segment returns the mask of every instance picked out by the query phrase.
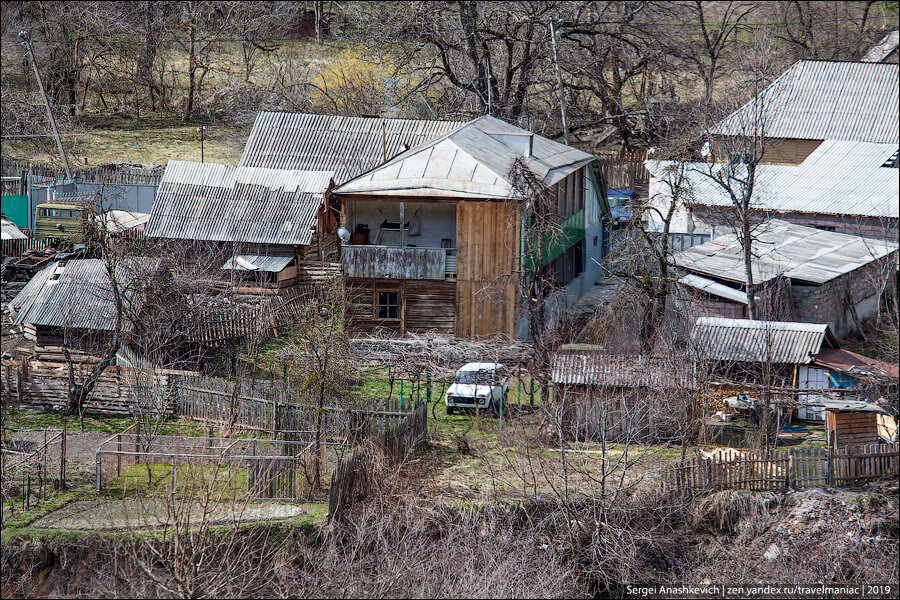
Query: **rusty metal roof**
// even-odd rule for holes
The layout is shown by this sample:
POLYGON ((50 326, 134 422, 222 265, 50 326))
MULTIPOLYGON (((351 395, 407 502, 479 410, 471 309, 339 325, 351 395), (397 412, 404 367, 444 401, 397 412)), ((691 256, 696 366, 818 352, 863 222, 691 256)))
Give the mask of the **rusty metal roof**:
POLYGON ((813 355, 819 353, 826 341, 828 333, 828 324, 815 324, 702 317, 696 321, 691 332, 691 346, 698 355, 711 360, 728 362, 790 364, 809 364, 813 355))
POLYGON ((317 223, 317 213, 323 202, 323 195, 333 176, 333 172, 274 169, 179 161, 169 161, 165 171, 145 231, 147 237, 160 238, 287 245, 305 245, 310 243, 313 229, 317 223))
POLYGON ((359 117, 300 113, 260 112, 256 118, 240 161, 240 166, 317 171, 333 171, 335 182, 339 184, 365 172, 408 149, 437 138, 462 126, 461 122, 449 121, 359 117))
MULTIPOLYGON (((815 229, 779 220, 771 220, 757 227, 754 232, 752 269, 755 283, 759 284, 783 276, 794 280, 816 284, 824 283, 898 251, 898 243, 815 229)), ((738 283, 745 282, 743 250, 736 234, 729 233, 675 254, 673 259, 678 266, 696 273, 738 283)))
POLYGON ((584 385, 604 387, 651 387, 656 388, 691 387, 695 380, 691 365, 686 362, 677 364, 663 357, 657 357, 622 355, 613 355, 598 347, 592 348, 575 347, 562 349, 554 355, 552 366, 552 383, 559 385, 584 385))
POLYGON ((519 159, 546 185, 552 185, 596 159, 593 155, 534 134, 486 114, 441 137, 404 152, 386 163, 340 186, 335 193, 344 194, 403 195, 437 197, 462 197, 492 199, 505 199, 516 195, 508 180, 514 164, 519 159))
POLYGON ((900 137, 900 68, 897 64, 870 62, 843 62, 812 60, 801 60, 787 70, 760 93, 712 129, 711 133, 719 135, 744 135, 748 128, 755 128, 764 124, 765 137, 813 140, 840 140, 897 144, 900 137))

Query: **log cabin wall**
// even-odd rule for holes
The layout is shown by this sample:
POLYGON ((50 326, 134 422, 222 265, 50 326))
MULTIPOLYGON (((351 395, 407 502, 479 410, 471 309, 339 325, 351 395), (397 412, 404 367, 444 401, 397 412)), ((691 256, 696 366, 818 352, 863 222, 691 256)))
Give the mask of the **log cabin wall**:
POLYGON ((462 338, 473 338, 503 335, 514 339, 516 335, 516 285, 519 268, 519 209, 516 203, 507 202, 460 201, 457 205, 457 233, 456 336, 462 338))
POLYGON ((348 303, 347 308, 347 328, 354 333, 392 333, 397 334, 434 332, 453 335, 456 318, 456 282, 443 281, 347 278, 346 283, 348 303), (397 292, 397 318, 378 318, 378 292, 397 292))

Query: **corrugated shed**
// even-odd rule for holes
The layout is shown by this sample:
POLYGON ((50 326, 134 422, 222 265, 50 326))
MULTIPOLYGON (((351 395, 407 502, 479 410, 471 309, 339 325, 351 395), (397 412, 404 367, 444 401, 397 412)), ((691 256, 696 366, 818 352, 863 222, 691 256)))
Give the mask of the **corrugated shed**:
POLYGON ((260 271, 278 273, 288 266, 289 263, 294 260, 295 256, 235 255, 222 266, 222 270, 252 271, 260 271))
POLYGON ((333 171, 336 184, 340 184, 385 162, 385 155, 389 159, 408 149, 437 138, 460 127, 462 122, 447 121, 354 117, 297 113, 260 112, 256 118, 240 161, 240 166, 317 171, 333 171))
POLYGON ((6 219, 0 219, 0 237, 3 241, 12 240, 24 240, 28 237, 13 223, 6 219))
POLYGON ((842 140, 897 144, 900 139, 900 91, 899 64, 867 62, 841 62, 800 60, 763 90, 758 97, 751 100, 712 129, 711 133, 721 135, 741 135, 756 123, 763 123, 766 137, 813 140, 842 140))
MULTIPOLYGON (((753 207, 760 210, 893 218, 900 218, 900 180, 897 169, 882 166, 898 149, 898 144, 884 144, 832 141, 824 141, 801 165, 757 165, 753 207)), ((718 173, 722 166, 703 163, 691 163, 685 171, 686 183, 690 190, 690 204, 705 206, 731 206, 731 201, 725 190, 710 177, 718 173)), ((672 161, 646 161, 645 165, 654 178, 664 181, 668 179, 672 161)))
POLYGON ((691 332, 691 343, 695 352, 712 361, 787 364, 809 364, 812 355, 820 351, 826 339, 827 324, 813 324, 704 317, 697 319, 691 332))
POLYGON ((426 279, 437 280, 445 280, 447 250, 428 248, 398 248, 379 246, 353 246, 349 245, 342 248, 342 259, 344 271, 348 277, 359 278, 382 278, 389 277, 403 279, 422 280, 426 279))
MULTIPOLYGON (((115 328, 116 314, 112 288, 104 261, 97 259, 85 259, 55 262, 41 270, 12 301, 18 312, 15 321, 16 325, 28 324, 86 330, 102 330, 111 331, 115 328)), ((133 277, 139 277, 146 267, 145 263, 130 261, 117 271, 117 281, 120 276, 124 302, 134 302, 133 295, 128 288, 128 281, 133 277)))
MULTIPOLYGON (((824 283, 898 251, 898 243, 889 241, 872 239, 797 225, 779 220, 771 220, 757 227, 754 232, 752 269, 755 283, 760 284, 782 275, 791 279, 816 284, 824 283)), ((700 274, 740 283, 745 281, 742 246, 733 232, 675 254, 674 261, 678 266, 700 274)))
POLYGON ((692 387, 695 380, 691 366, 687 363, 677 364, 660 357, 611 355, 602 350, 572 350, 559 350, 553 359, 551 377, 555 385, 582 385, 602 387, 649 387, 661 389, 677 387, 692 387))
POLYGON ((323 202, 323 195, 333 176, 332 172, 270 169, 183 161, 170 161, 165 170, 145 233, 146 237, 196 240, 290 245, 305 245, 310 243, 313 229, 317 222, 317 213, 323 202))
POLYGON ((900 44, 900 30, 894 30, 883 37, 881 41, 871 48, 867 54, 860 60, 863 62, 880 62, 897 49, 900 44))
POLYGON ((356 194, 393 195, 398 193, 413 196, 503 199, 513 196, 514 192, 508 181, 509 174, 516 160, 522 160, 548 187, 595 160, 593 155, 528 132, 487 114, 444 136, 403 153, 385 164, 342 185, 335 192, 341 194, 356 194))

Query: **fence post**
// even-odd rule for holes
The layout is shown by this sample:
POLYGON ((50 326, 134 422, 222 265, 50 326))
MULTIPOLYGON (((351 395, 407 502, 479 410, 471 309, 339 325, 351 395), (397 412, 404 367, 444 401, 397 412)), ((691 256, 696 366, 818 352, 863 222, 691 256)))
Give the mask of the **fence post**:
POLYGON ((59 484, 60 490, 66 489, 65 478, 66 451, 67 429, 67 423, 65 419, 63 422, 63 427, 60 451, 61 456, 60 459, 60 467, 59 484))
POLYGON ((792 453, 788 452, 788 459, 786 473, 786 487, 789 491, 792 486, 793 457, 792 453))
POLYGON ((96 492, 99 494, 101 490, 101 457, 99 449, 96 455, 96 492))
POLYGON ((117 434, 117 477, 121 476, 121 457, 122 447, 121 434, 117 434))
POLYGON ((827 469, 826 478, 827 486, 833 487, 834 483, 834 450, 832 445, 827 448, 827 452, 826 471, 827 469))

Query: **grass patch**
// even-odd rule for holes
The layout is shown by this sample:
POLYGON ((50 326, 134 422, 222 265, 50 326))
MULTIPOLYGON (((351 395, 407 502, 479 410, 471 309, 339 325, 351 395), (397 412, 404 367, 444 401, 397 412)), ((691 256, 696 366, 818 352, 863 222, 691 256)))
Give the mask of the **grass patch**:
MULTIPOLYGON (((77 417, 66 417, 59 413, 51 412, 38 412, 20 409, 10 409, 5 417, 6 425, 14 429, 62 429, 64 422, 69 431, 82 430, 82 421, 77 417)), ((129 416, 86 414, 83 421, 83 431, 96 431, 108 433, 117 433, 122 431, 133 424, 134 420, 129 416)))

